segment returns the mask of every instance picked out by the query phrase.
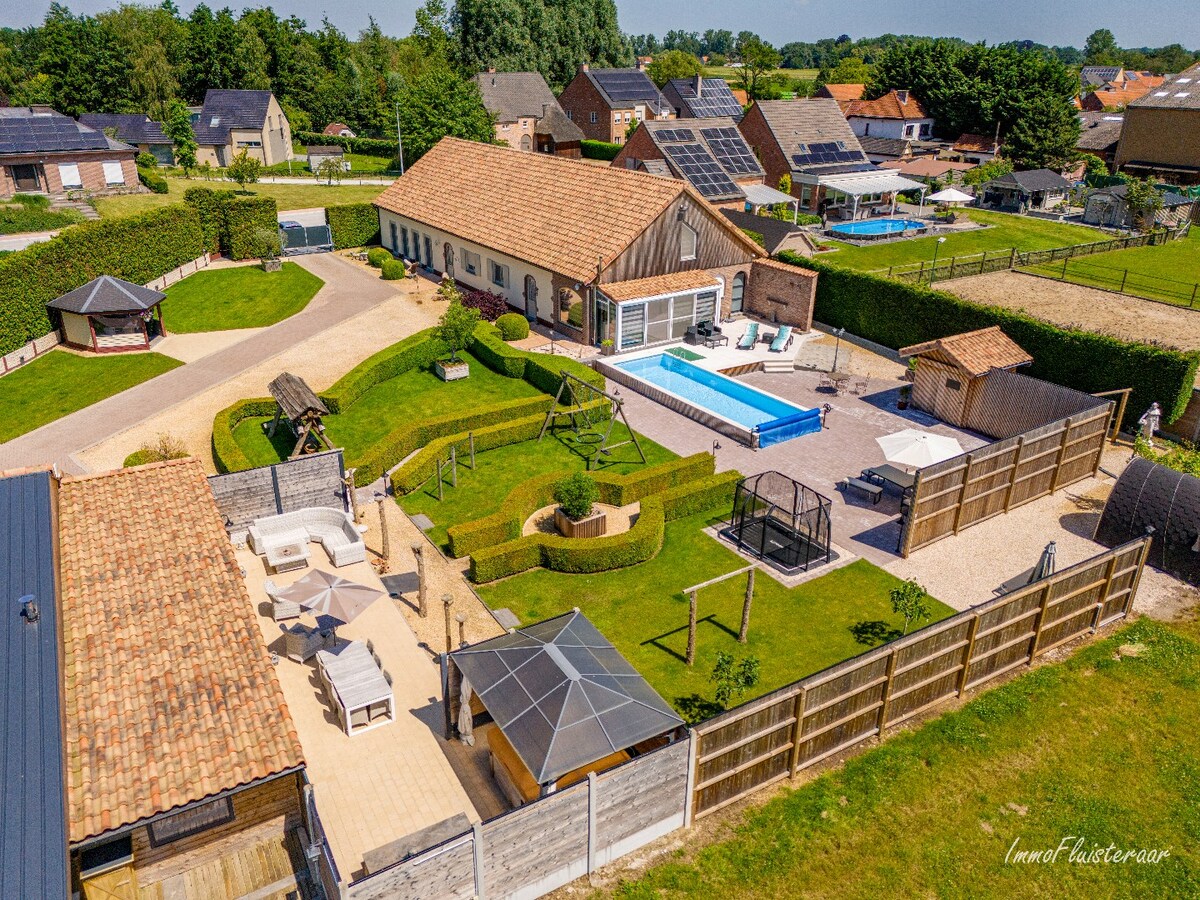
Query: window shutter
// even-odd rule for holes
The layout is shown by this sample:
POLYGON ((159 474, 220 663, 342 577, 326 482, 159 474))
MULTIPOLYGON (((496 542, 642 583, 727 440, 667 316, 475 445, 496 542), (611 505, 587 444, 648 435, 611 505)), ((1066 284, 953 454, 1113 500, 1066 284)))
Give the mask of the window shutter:
POLYGON ((71 164, 59 164, 59 169, 60 179, 64 188, 77 188, 82 187, 82 181, 78 165, 73 163, 71 164))
POLYGON ((503 284, 505 288, 509 287, 511 283, 510 278, 510 270, 508 265, 502 266, 503 280, 503 284))

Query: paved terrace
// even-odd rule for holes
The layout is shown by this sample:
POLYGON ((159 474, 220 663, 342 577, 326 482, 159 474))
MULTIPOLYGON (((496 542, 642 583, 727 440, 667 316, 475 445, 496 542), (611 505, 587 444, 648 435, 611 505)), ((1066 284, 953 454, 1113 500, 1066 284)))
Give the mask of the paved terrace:
MULTIPOLYGON (((339 638, 373 642, 383 666, 393 677, 396 720, 349 737, 343 732, 318 678, 315 659, 303 664, 287 659, 280 624, 271 619, 263 583, 269 576, 281 588, 300 579, 310 568, 268 576, 263 561, 247 548, 237 551, 251 597, 260 601, 258 623, 270 649, 280 654, 277 673, 300 739, 319 814, 341 876, 348 881, 361 874, 364 853, 462 812, 473 822, 481 819, 442 750, 434 729, 441 729, 442 715, 439 667, 419 645, 396 601, 386 596, 372 604, 355 622, 337 628, 339 638)), ((371 564, 362 563, 335 569, 319 544, 311 544, 312 566, 385 591, 371 564)), ((314 624, 310 616, 298 621, 314 624)))

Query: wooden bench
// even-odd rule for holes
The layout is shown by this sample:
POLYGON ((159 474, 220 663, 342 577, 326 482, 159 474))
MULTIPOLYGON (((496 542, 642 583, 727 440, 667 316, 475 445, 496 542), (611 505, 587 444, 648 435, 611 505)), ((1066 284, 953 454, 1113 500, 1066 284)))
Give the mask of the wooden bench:
POLYGON ((844 480, 847 488, 852 487, 869 496, 873 505, 877 505, 881 500, 883 493, 883 488, 880 486, 859 478, 853 477, 849 477, 844 480))

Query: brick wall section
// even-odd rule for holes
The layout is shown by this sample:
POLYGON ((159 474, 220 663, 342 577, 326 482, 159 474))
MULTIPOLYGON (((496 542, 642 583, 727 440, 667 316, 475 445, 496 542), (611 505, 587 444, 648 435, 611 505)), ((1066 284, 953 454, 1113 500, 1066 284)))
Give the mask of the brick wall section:
MULTIPOLYGON (((757 105, 753 105, 738 125, 739 130, 759 159, 766 174, 764 183, 777 188, 783 175, 791 173, 790 162, 781 149, 774 135, 757 105)), ((792 194, 799 197, 799 186, 794 184, 792 194)))
POLYGON ((628 161, 633 160, 662 160, 666 158, 654 142, 647 130, 639 127, 610 164, 614 167, 623 169, 631 168, 628 161))
POLYGON ((745 290, 744 307, 747 313, 766 320, 791 325, 796 329, 806 331, 811 328, 816 295, 817 273, 792 266, 771 259, 757 259, 752 262, 749 280, 745 290))
MULTIPOLYGON (((36 157, 39 170, 44 176, 40 190, 52 196, 65 195, 68 191, 62 184, 59 168, 60 163, 78 165, 83 188, 71 188, 94 194, 106 194, 127 192, 140 190, 134 156, 130 151, 105 153, 87 152, 43 154, 36 157), (104 175, 103 162, 121 162, 124 184, 109 186, 104 175)), ((11 197, 16 187, 8 166, 24 164, 27 160, 23 158, 9 158, 0 163, 0 197, 11 197)), ((32 157, 27 161, 34 162, 32 157)))
POLYGON ((565 112, 583 132, 587 139, 616 143, 619 136, 623 142, 626 125, 623 120, 625 112, 633 112, 633 106, 616 110, 611 108, 585 73, 580 71, 559 97, 559 102, 565 112), (622 112, 622 122, 618 124, 614 123, 614 112, 622 112), (593 111, 596 115, 596 123, 590 122, 593 111))

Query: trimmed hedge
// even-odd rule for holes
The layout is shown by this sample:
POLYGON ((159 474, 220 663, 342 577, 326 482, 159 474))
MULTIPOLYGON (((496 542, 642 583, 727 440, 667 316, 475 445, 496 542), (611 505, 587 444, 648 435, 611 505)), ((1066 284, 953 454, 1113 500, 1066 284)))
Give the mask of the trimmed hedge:
POLYGON ((501 337, 497 328, 490 323, 481 322, 476 328, 469 351, 494 371, 507 377, 522 378, 544 393, 556 395, 560 386, 562 373, 567 372, 602 390, 607 386, 603 374, 569 357, 524 351, 509 346, 501 337))
MULTIPOLYGON (((513 489, 496 512, 477 520, 450 527, 448 532, 450 556, 458 558, 520 537, 524 521, 534 511, 553 502, 554 484, 567 473, 557 472, 531 479, 513 489)), ((699 453, 625 475, 597 472, 591 473, 600 491, 600 502, 614 506, 624 506, 652 495, 712 476, 715 459, 709 453, 699 453)))
POLYGON ((431 366, 436 358, 448 352, 448 347, 442 342, 433 337, 433 329, 426 329, 400 341, 372 355, 343 376, 328 390, 320 395, 322 400, 334 415, 348 408, 370 389, 381 383, 415 368, 431 366))
POLYGON ((151 281, 173 269, 202 255, 205 249, 200 220, 195 210, 184 204, 175 204, 125 218, 101 220, 74 225, 54 238, 0 258, 0 353, 9 353, 29 341, 47 334, 54 327, 45 304, 105 273, 140 285, 151 281))
POLYGON ((1014 310, 973 303, 949 293, 851 270, 783 251, 777 257, 781 261, 819 272, 814 319, 833 327, 844 327, 853 334, 895 349, 955 334, 996 325, 1035 358, 1027 373, 1035 377, 1089 393, 1133 387, 1125 423, 1130 426, 1152 402, 1160 403, 1167 423, 1180 417, 1192 395, 1200 353, 1186 352, 1055 325, 1014 310))
POLYGON ((581 141, 581 154, 584 158, 611 161, 618 155, 621 149, 621 145, 600 141, 585 139, 581 141))
POLYGON ((184 193, 184 202, 194 208, 198 214, 203 234, 205 248, 211 253, 220 253, 225 243, 226 228, 225 219, 225 204, 235 196, 232 190, 217 190, 199 186, 188 188, 184 193))
POLYGON ((138 166, 137 170, 139 181, 152 192, 158 194, 169 194, 169 185, 164 178, 156 172, 152 170, 138 166))
POLYGON ((279 247, 278 211, 275 199, 259 197, 234 197, 225 204, 226 250, 231 259, 238 260, 262 257, 265 253, 264 240, 269 234, 277 254, 279 247))
POLYGON ((252 468, 252 464, 237 444, 233 436, 234 429, 246 418, 273 416, 278 406, 272 397, 241 400, 217 413, 214 419, 211 446, 215 466, 218 472, 225 473, 240 471, 252 468))
POLYGON ((381 247, 376 247, 367 251, 367 260, 369 265, 376 268, 382 268, 387 261, 395 259, 390 251, 381 247))
POLYGON ((736 484, 741 477, 738 472, 727 472, 679 485, 665 492, 653 494, 642 501, 638 521, 626 533, 596 538, 568 538, 538 533, 480 550, 471 556, 469 576, 476 584, 491 581, 542 566, 553 571, 584 574, 611 570, 637 564, 653 558, 661 549, 666 522, 710 508, 720 502, 731 501, 736 484))
POLYGON ((507 342, 521 340, 529 336, 530 330, 529 322, 522 314, 510 312, 499 316, 495 322, 502 339, 507 342))
POLYGON ((305 146, 339 146, 348 151, 365 155, 382 156, 395 156, 397 151, 396 143, 385 140, 356 137, 352 138, 339 135, 330 135, 312 132, 301 131, 294 133, 293 138, 305 146))
POLYGON ((371 203, 357 203, 326 206, 326 216, 335 250, 352 247, 360 247, 380 243, 380 227, 378 210, 371 203))

